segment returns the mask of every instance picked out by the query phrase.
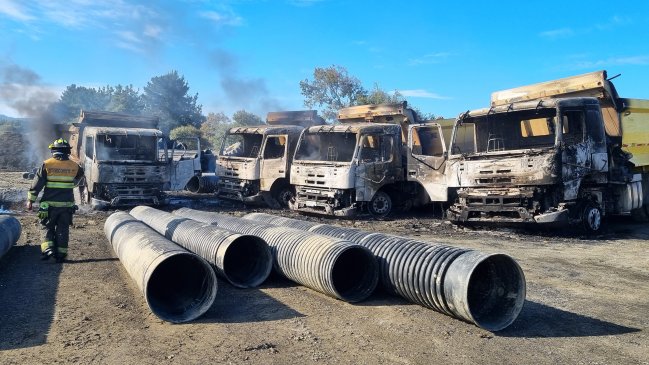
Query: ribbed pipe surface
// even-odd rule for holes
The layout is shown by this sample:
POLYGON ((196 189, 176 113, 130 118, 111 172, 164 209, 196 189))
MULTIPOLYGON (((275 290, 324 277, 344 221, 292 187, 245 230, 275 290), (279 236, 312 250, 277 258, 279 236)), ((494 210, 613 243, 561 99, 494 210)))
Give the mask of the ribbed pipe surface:
POLYGON ((17 242, 20 237, 21 233, 21 225, 19 221, 15 217, 7 215, 0 215, 0 258, 10 250, 13 245, 17 242))
POLYGON ((199 176, 195 176, 190 179, 187 184, 186 187, 187 190, 193 193, 210 193, 215 192, 218 184, 218 176, 212 175, 203 175, 199 176))
POLYGON ((274 261, 274 267, 276 271, 291 280, 325 294, 349 302, 357 302, 366 298, 372 293, 378 282, 377 264, 372 254, 368 249, 348 241, 298 230, 233 217, 215 213, 198 211, 186 208, 174 211, 175 215, 207 223, 217 223, 218 227, 245 234, 254 235, 263 239, 270 245, 274 261))
POLYGON ((273 263, 273 258, 270 248, 264 240, 256 236, 241 234, 209 224, 182 217, 146 206, 139 206, 132 209, 130 215, 143 222, 160 234, 190 251, 200 256, 216 267, 217 274, 229 281, 232 285, 243 288, 257 287, 269 276, 273 263))
POLYGON ((152 312, 161 319, 175 323, 187 322, 199 317, 209 309, 214 301, 217 290, 217 282, 215 274, 211 267, 205 260, 170 241, 127 213, 123 212, 115 212, 105 222, 104 231, 115 252, 131 277, 144 295, 147 303, 152 312))
POLYGON ((261 221, 288 227, 300 227, 311 232, 345 239, 360 244, 372 251, 376 257, 379 265, 379 279, 382 287, 390 293, 397 294, 413 302, 454 317, 468 321, 488 330, 495 331, 501 330, 512 324, 519 314, 525 301, 526 285, 523 271, 514 259, 504 254, 489 254, 478 251, 459 248, 415 240, 403 237, 308 222, 261 213, 252 213, 243 217, 256 222, 261 221))

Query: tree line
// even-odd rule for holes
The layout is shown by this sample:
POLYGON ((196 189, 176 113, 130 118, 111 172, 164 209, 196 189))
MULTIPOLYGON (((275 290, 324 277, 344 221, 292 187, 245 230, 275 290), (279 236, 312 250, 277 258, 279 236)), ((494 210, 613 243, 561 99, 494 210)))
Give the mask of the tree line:
MULTIPOLYGON (((198 103, 198 94, 190 94, 190 88, 185 78, 176 71, 172 71, 164 75, 152 77, 141 92, 132 85, 122 85, 91 88, 72 84, 65 89, 58 100, 50 106, 63 122, 75 122, 81 110, 89 110, 117 112, 135 115, 157 116, 160 121, 159 128, 172 138, 187 137, 200 137, 203 144, 209 147, 219 147, 222 138, 229 128, 237 126, 265 124, 260 116, 244 110, 240 110, 229 116, 222 112, 203 114, 202 105, 198 103)), ((344 67, 333 65, 325 68, 315 68, 312 80, 306 79, 299 83, 305 107, 319 110, 320 114, 329 122, 335 122, 337 111, 343 107, 367 104, 398 103, 406 100, 397 90, 391 93, 382 90, 377 83, 371 90, 365 89, 359 79, 350 75, 344 67)), ((423 113, 415 108, 421 120, 433 119, 435 115, 423 113)))

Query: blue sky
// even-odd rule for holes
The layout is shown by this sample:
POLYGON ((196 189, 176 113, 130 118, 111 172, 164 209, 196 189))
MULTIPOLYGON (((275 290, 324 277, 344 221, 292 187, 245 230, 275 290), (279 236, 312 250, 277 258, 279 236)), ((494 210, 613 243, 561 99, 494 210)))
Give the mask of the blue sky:
MULTIPOLYGON (((604 69, 611 75, 622 74, 615 82, 622 97, 649 98, 649 1, 629 1, 619 7, 609 1, 555 1, 533 2, 280 0, 176 1, 83 0, 0 0, 0 71, 5 72, 13 64, 39 75, 23 97, 46 90, 57 96, 69 84, 93 87, 130 83, 141 90, 150 78, 175 70, 186 77, 191 94, 198 93, 204 113, 222 111, 228 114, 243 108, 263 116, 267 111, 303 109, 303 101, 298 81, 312 77, 314 67, 343 66, 369 89, 375 84, 388 91, 398 90, 423 111, 451 118, 466 110, 487 106, 492 91, 604 69)), ((0 92, 0 115, 21 116, 11 105, 18 96, 0 92)))

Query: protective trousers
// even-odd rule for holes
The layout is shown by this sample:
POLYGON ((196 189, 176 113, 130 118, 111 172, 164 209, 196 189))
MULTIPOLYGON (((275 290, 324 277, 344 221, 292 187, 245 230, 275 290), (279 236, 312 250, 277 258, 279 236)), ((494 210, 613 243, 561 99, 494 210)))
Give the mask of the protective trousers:
POLYGON ((54 207, 50 206, 48 212, 48 217, 42 220, 41 221, 42 229, 44 233, 43 243, 41 245, 41 251, 44 252, 50 247, 59 257, 63 257, 67 256, 68 250, 69 232, 69 228, 72 223, 72 216, 75 209, 68 207, 54 207))

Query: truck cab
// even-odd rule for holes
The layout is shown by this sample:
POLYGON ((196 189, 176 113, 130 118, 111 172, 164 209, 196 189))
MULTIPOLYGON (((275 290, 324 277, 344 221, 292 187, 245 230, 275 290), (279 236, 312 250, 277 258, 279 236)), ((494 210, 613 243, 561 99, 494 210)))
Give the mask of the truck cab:
POLYGON ((158 205, 167 203, 165 191, 183 189, 190 178, 200 171, 200 146, 196 140, 195 144, 196 150, 187 149, 188 141, 183 145, 178 142, 169 141, 157 127, 158 120, 154 117, 146 117, 106 112, 81 111, 79 121, 68 128, 68 139, 72 148, 71 158, 84 168, 85 180, 80 190, 82 201, 99 209, 111 206, 150 205, 158 205))
POLYGON ((648 179, 623 146, 624 106, 604 72, 600 72, 494 93, 491 107, 464 113, 457 119, 450 147, 447 173, 449 188, 456 193, 447 212, 450 220, 461 223, 532 223, 548 225, 576 225, 590 232, 600 231, 602 217, 608 214, 626 214, 645 209, 643 180, 648 179), (472 133, 459 133, 468 128, 472 133))
POLYGON ((304 130, 300 138, 291 169, 291 184, 295 186, 295 197, 290 204, 291 209, 303 212, 345 217, 349 217, 366 212, 377 217, 383 217, 391 213, 397 204, 402 208, 425 204, 431 200, 431 196, 445 196, 445 185, 443 181, 443 158, 445 147, 441 126, 436 123, 419 124, 415 114, 405 102, 398 104, 364 105, 341 109, 338 114, 340 124, 310 127, 304 130))
POLYGON ((267 124, 258 126, 245 126, 231 128, 224 137, 217 163, 218 186, 217 195, 222 198, 241 201, 248 204, 265 204, 274 208, 286 207, 294 194, 293 188, 290 184, 290 167, 297 140, 304 128, 312 125, 323 124, 324 120, 318 116, 316 111, 293 111, 269 112, 267 116, 267 124))

